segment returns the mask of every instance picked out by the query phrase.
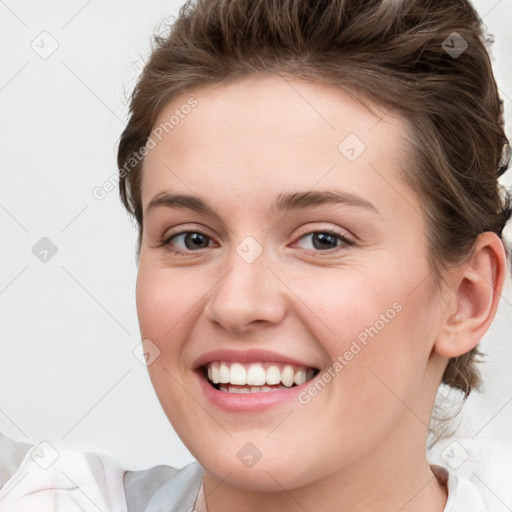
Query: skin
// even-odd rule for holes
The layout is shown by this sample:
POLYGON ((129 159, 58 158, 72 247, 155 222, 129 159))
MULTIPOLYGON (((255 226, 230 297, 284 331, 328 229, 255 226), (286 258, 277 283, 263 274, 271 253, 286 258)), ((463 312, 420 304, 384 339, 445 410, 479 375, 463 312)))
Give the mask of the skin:
POLYGON ((488 232, 479 237, 473 258, 445 272, 443 285, 438 288, 428 262, 424 220, 420 199, 399 174, 409 162, 405 122, 374 105, 372 113, 347 93, 324 84, 261 75, 218 85, 174 98, 161 112, 156 124, 166 121, 192 94, 199 104, 147 154, 142 187, 144 222, 137 283, 137 307, 142 339, 150 339, 161 353, 147 368, 162 407, 180 437, 204 468, 204 489, 209 512, 252 511, 443 511, 447 491, 438 483, 425 457, 425 440, 436 392, 448 359, 468 351, 479 342, 494 317, 504 278, 505 254, 499 237, 488 232), (401 309, 306 406, 295 400, 259 413, 222 411, 207 400, 192 370, 196 357, 216 348, 264 348, 295 357, 324 372, 350 348, 351 342, 398 302, 401 309), (348 191, 373 204, 376 210, 348 204, 323 204, 278 213, 273 204, 280 194, 311 191, 348 191), (218 215, 181 208, 159 207, 146 211, 151 198, 163 191, 192 195, 205 201, 218 215), (355 161, 349 161, 337 148, 348 134, 355 134, 367 147, 355 161), (335 237, 332 250, 315 249, 311 233, 333 229, 353 243, 348 245, 335 237), (160 243, 174 233, 199 231, 207 235, 208 248, 196 249, 185 246, 184 236, 175 236, 167 246, 160 243), (237 254, 237 247, 249 235, 261 245, 263 253, 250 265, 237 254), (246 468, 236 454, 249 441, 263 454, 254 467, 246 468))

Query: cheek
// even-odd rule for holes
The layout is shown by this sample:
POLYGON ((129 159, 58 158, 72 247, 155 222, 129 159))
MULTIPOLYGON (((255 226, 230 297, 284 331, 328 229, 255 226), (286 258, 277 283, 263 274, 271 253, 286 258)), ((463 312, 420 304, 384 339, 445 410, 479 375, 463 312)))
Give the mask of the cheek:
POLYGON ((142 338, 158 342, 164 335, 165 331, 170 328, 177 313, 176 309, 176 305, 165 281, 148 271, 139 269, 136 286, 136 304, 139 324, 142 338))
POLYGON ((143 267, 139 266, 136 287, 136 304, 139 323, 142 337, 152 339, 157 345, 162 344, 171 337, 175 339, 177 330, 183 329, 182 325, 188 316, 193 312, 194 306, 205 292, 200 286, 190 286, 189 278, 179 273, 147 265, 143 267))
POLYGON ((188 416, 182 406, 183 393, 179 368, 184 342, 194 320, 194 306, 198 300, 193 290, 180 275, 159 267, 160 266, 139 265, 136 287, 136 305, 141 336, 143 340, 150 340, 159 349, 159 354, 147 368, 150 379, 163 409, 167 414, 171 409, 174 414, 167 416, 176 429, 175 421, 188 416))
MULTIPOLYGON (((426 366, 435 334, 435 319, 431 313, 432 293, 427 282, 421 285, 401 274, 363 272, 359 269, 353 272, 340 270, 338 275, 331 269, 331 279, 303 280, 300 287, 306 303, 314 314, 310 314, 309 327, 314 337, 322 346, 335 366, 334 373, 344 376, 335 380, 340 382, 340 390, 344 393, 366 398, 372 402, 382 399, 382 393, 388 393, 386 386, 391 387, 397 393, 408 393, 426 366)), ((422 273, 413 272, 417 276, 422 273)))
POLYGON ((397 315, 398 303, 401 297, 391 277, 376 276, 368 269, 338 269, 328 269, 314 276, 298 277, 294 289, 299 297, 310 310, 310 326, 314 333, 314 337, 322 343, 332 358, 348 349, 351 341, 357 339, 364 343, 370 329, 376 324, 378 331, 382 331, 397 315))
MULTIPOLYGON (((360 365, 354 364, 353 368, 348 368, 347 377, 351 379, 352 388, 356 388, 371 413, 378 412, 384 416, 404 413, 409 406, 423 417, 425 399, 425 379, 431 351, 435 338, 436 317, 429 305, 431 298, 427 289, 417 289, 416 295, 404 293, 397 295, 398 300, 393 303, 395 307, 386 311, 381 318, 365 328, 364 332, 368 334, 367 343, 360 354, 360 365)), ((424 422, 428 424, 428 413, 424 418, 424 422)))

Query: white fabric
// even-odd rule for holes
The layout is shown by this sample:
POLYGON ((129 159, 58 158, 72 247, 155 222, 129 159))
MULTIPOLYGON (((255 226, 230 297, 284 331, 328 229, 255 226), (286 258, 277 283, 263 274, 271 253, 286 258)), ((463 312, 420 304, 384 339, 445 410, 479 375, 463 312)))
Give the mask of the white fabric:
POLYGON ((512 446, 487 439, 475 439, 460 437, 455 437, 447 440, 442 444, 446 447, 441 452, 447 462, 443 465, 449 472, 448 485, 449 496, 444 512, 512 512, 512 446), (454 455, 453 459, 450 454, 454 455))
POLYGON ((124 471, 111 457, 83 453, 73 450, 53 450, 49 445, 45 446, 40 444, 31 448, 26 454, 19 468, 0 490, 0 512, 127 512, 123 480, 124 471))

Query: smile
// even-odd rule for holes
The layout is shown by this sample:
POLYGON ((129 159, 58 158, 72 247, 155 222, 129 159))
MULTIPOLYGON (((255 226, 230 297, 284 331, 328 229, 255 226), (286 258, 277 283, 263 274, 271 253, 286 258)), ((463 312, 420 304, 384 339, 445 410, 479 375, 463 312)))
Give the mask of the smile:
POLYGON ((312 379, 319 372, 313 368, 273 362, 261 362, 245 363, 228 361, 214 361, 207 364, 204 369, 208 382, 217 390, 229 393, 256 393, 269 392, 291 388, 302 384, 312 379))

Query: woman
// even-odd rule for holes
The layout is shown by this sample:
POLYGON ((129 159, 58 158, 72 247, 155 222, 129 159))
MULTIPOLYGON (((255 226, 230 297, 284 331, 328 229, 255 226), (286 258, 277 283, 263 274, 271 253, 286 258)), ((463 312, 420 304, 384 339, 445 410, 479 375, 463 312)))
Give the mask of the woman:
MULTIPOLYGON (((292 2, 211 0, 185 4, 168 37, 159 39, 133 93, 130 118, 119 143, 120 197, 139 225, 137 311, 149 374, 162 407, 179 435, 198 462, 182 470, 162 466, 139 472, 123 472, 111 459, 71 453, 54 468, 38 492, 23 490, 23 474, 33 475, 37 455, 6 441, 20 470, 5 484, 0 498, 13 509, 45 499, 52 503, 117 510, 284 511, 309 510, 494 511, 508 502, 498 482, 484 483, 470 462, 442 467, 430 464, 424 452, 437 389, 442 382, 467 395, 480 384, 476 364, 478 344, 494 319, 506 273, 506 252, 501 235, 510 215, 509 198, 497 181, 509 162, 501 105, 475 10, 465 1, 297 1, 292 2)), ((492 462, 488 455, 476 467, 492 462)))

